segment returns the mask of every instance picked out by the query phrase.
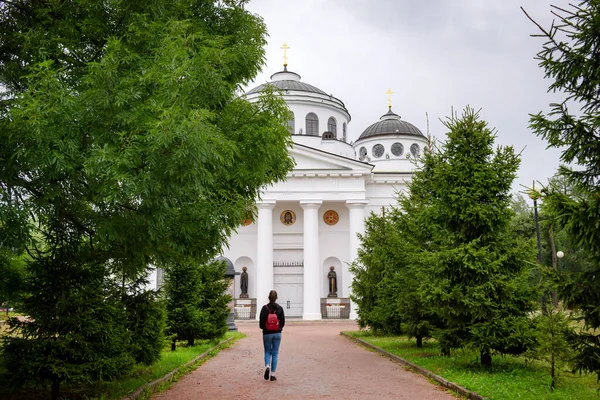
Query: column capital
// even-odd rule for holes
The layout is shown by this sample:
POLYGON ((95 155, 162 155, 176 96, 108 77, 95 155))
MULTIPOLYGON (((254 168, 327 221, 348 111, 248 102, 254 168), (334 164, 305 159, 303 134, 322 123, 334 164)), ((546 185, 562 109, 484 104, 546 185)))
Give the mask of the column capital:
POLYGON ((276 204, 276 200, 261 200, 256 203, 257 208, 262 209, 272 209, 274 208, 276 204))
POLYGON ((346 200, 346 203, 345 203, 348 208, 364 208, 369 202, 368 200, 360 199, 355 199, 353 200, 346 200))
POLYGON ((323 201, 319 199, 313 199, 311 200, 300 200, 300 204, 303 209, 313 209, 318 208, 322 205, 323 201))

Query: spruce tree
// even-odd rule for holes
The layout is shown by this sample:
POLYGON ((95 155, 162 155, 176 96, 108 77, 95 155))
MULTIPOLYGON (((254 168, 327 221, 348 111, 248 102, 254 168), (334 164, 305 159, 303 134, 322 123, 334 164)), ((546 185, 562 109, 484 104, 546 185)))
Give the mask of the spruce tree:
POLYGON ((580 273, 562 277, 559 293, 568 308, 579 310, 582 314, 585 324, 580 333, 572 337, 572 345, 576 348, 577 354, 574 365, 576 370, 592 372, 600 376, 600 336, 597 332, 600 327, 600 223, 600 108, 600 56, 600 3, 595 0, 583 0, 564 9, 553 6, 552 12, 557 18, 547 30, 530 18, 541 31, 536 35, 546 40, 537 56, 546 78, 552 81, 548 90, 564 95, 564 100, 559 103, 551 104, 550 112, 531 115, 530 126, 535 134, 547 140, 549 146, 562 149, 561 160, 565 163, 576 163, 578 168, 561 167, 561 173, 569 178, 577 193, 567 193, 550 185, 543 193, 543 210, 560 229, 564 229, 574 247, 581 248, 588 256, 586 268, 580 273))
POLYGON ((511 353, 522 353, 533 340, 527 315, 532 309, 532 294, 527 285, 527 259, 531 254, 516 237, 511 229, 510 190, 520 161, 511 146, 494 148, 494 133, 472 108, 467 108, 460 117, 455 115, 446 120, 445 124, 449 131, 447 140, 438 151, 427 152, 423 158, 424 168, 416 174, 411 187, 426 204, 421 226, 428 231, 431 238, 426 250, 421 254, 428 278, 423 287, 424 294, 429 304, 442 321, 443 327, 436 330, 433 334, 439 341, 445 354, 449 354, 450 349, 470 345, 479 350, 482 365, 491 366, 492 352, 511 353))
POLYGON ((166 271, 165 291, 166 301, 168 331, 175 340, 185 340, 189 346, 194 345, 196 340, 214 339, 222 336, 227 330, 227 317, 230 311, 228 305, 231 298, 226 292, 228 283, 224 278, 226 268, 223 262, 215 261, 204 265, 190 260, 183 261, 169 266, 166 271))

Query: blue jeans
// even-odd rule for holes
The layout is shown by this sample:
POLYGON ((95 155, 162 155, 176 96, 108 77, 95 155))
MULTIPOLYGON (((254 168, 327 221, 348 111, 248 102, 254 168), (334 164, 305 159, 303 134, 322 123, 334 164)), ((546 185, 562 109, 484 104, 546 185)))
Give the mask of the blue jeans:
POLYGON ((277 368, 279 347, 281 342, 281 333, 272 333, 263 335, 264 355, 265 365, 270 365, 271 373, 275 373, 277 368))

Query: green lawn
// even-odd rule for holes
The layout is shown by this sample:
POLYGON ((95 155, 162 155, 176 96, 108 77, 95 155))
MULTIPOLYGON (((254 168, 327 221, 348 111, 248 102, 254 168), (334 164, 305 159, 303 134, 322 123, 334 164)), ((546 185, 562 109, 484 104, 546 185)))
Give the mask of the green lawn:
POLYGON ((434 373, 492 400, 504 400, 523 399, 584 400, 589 399, 598 400, 600 397, 597 391, 598 386, 595 375, 583 374, 585 375, 573 374, 568 371, 560 371, 560 375, 557 388, 552 393, 549 388, 550 379, 549 374, 549 367, 537 362, 528 361, 521 357, 494 355, 492 368, 488 370, 480 367, 478 357, 480 353, 468 350, 461 350, 453 352, 451 357, 443 357, 436 342, 432 340, 425 343, 421 349, 417 348, 414 340, 409 341, 406 337, 376 337, 367 332, 347 332, 352 336, 362 339, 391 353, 395 354, 434 373))
MULTIPOLYGON (((120 380, 85 386, 64 386, 61 390, 64 398, 98 400, 120 399, 148 383, 164 376, 168 373, 180 367, 216 345, 220 341, 202 341, 191 347, 179 346, 175 352, 170 351, 170 346, 162 351, 160 360, 152 366, 137 366, 125 377, 120 380)), ((222 347, 223 349, 246 335, 238 332, 226 333, 225 339, 234 338, 230 343, 222 347)), ((20 400, 34 398, 30 387, 20 395, 13 395, 11 398, 20 400)), ((213 354, 187 369, 176 375, 175 379, 198 366, 221 349, 217 349, 213 354)), ((0 398, 4 398, 2 389, 0 386, 0 398)))

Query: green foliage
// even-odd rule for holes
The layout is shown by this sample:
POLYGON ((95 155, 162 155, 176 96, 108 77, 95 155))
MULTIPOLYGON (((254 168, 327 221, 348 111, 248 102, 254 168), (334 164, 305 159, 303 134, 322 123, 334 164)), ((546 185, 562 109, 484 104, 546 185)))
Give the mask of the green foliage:
MULTIPOLYGON (((13 335, 4 338, 3 357, 9 379, 18 386, 32 380, 42 384, 51 383, 55 397, 62 382, 89 382, 93 380, 111 379, 124 373, 132 366, 134 361, 130 353, 131 334, 123 322, 127 320, 115 282, 106 276, 105 269, 100 265, 85 265, 68 263, 60 258, 54 261, 46 259, 30 264, 30 275, 26 283, 28 296, 23 299, 23 309, 28 311, 30 322, 21 323, 12 318, 13 335)), ((63 258, 69 254, 69 249, 64 249, 63 258)))
POLYGON ((542 399, 565 400, 597 400, 598 396, 596 377, 589 374, 573 374, 568 371, 561 371, 560 384, 552 392, 549 387, 549 366, 546 362, 527 359, 522 356, 508 356, 495 358, 492 368, 484 368, 472 361, 478 356, 478 352, 467 348, 454 352, 452 357, 439 356, 440 346, 434 339, 424 343, 423 348, 416 348, 413 342, 404 337, 374 337, 364 332, 348 332, 352 336, 357 337, 405 359, 430 371, 450 381, 462 386, 479 394, 485 399, 504 400, 538 400, 542 399))
POLYGON ((517 234, 510 210, 511 200, 509 191, 520 161, 511 148, 493 149, 494 134, 471 108, 467 108, 461 118, 454 116, 447 121, 448 141, 438 149, 429 149, 424 155, 421 168, 414 175, 409 194, 400 196, 398 206, 379 215, 371 215, 367 221, 358 260, 351 268, 355 276, 353 284, 353 300, 357 302, 361 327, 369 326, 374 332, 382 333, 403 331, 416 338, 419 346, 423 339, 433 335, 439 342, 445 355, 452 349, 471 346, 481 351, 482 364, 491 364, 492 351, 515 354, 522 353, 535 342, 527 314, 533 307, 534 293, 528 281, 535 254, 530 238, 517 234))
POLYGON ((132 336, 131 343, 131 353, 136 363, 141 363, 145 365, 150 365, 158 360, 161 351, 165 343, 165 337, 166 313, 164 303, 158 300, 158 296, 156 292, 138 290, 132 294, 126 293, 124 296, 123 301, 127 315, 127 327, 132 336))
POLYGON ((550 389, 553 390, 557 387, 558 374, 564 365, 569 361, 572 356, 572 351, 569 344, 568 338, 572 333, 572 328, 570 328, 570 319, 562 310, 549 307, 546 313, 537 315, 534 322, 538 345, 534 348, 530 349, 526 354, 527 357, 547 362, 549 369, 549 373, 551 378, 550 389))
POLYGON ((361 245, 358 254, 358 262, 351 265, 350 270, 354 275, 351 298, 358 305, 358 324, 363 328, 367 327, 377 334, 396 333, 401 333, 401 320, 396 300, 399 293, 391 276, 397 267, 393 259, 398 252, 392 245, 393 226, 389 222, 385 214, 377 215, 372 213, 365 223, 365 233, 360 237, 361 245))
MULTIPOLYGON (((127 329, 144 331, 161 323, 148 312, 154 305, 148 300, 129 304, 138 316, 125 315, 122 293, 116 297, 110 277, 118 277, 123 288, 145 276, 150 264, 161 265, 188 258, 204 262, 214 257, 247 214, 264 185, 283 179, 293 163, 287 151, 291 141, 287 130, 288 110, 283 100, 268 92, 254 105, 236 96, 237 91, 257 74, 263 63, 266 31, 261 19, 244 9, 246 1, 140 1, 96 2, 77 0, 66 2, 17 0, 1 4, 2 41, 0 50, 0 124, 0 252, 6 249, 18 258, 24 248, 29 255, 25 268, 30 280, 22 312, 34 317, 35 323, 21 328, 25 338, 9 343, 3 351, 9 360, 18 360, 22 348, 26 362, 13 365, 15 376, 28 380, 75 381, 104 378, 120 373, 132 363, 127 329)), ((221 312, 201 317, 207 337, 221 331, 221 312)), ((139 347, 134 357, 147 363, 156 353, 141 354, 139 347)), ((159 338, 145 337, 151 350, 159 338)))
POLYGON ((530 125, 535 134, 547 140, 550 146, 562 149, 561 160, 566 163, 576 162, 580 167, 572 170, 561 166, 561 173, 570 179, 569 185, 577 191, 566 192, 552 186, 543 192, 543 210, 559 229, 564 229, 572 245, 582 250, 590 262, 581 273, 564 276, 559 285, 559 292, 567 307, 580 310, 585 322, 584 329, 579 335, 573 336, 573 343, 579 351, 575 366, 579 370, 594 372, 600 379, 600 336, 596 334, 600 324, 600 244, 600 179, 600 141, 597 136, 600 123, 600 99, 598 95, 600 84, 600 60, 597 55, 600 44, 600 3, 594 0, 585 0, 566 9, 555 8, 554 13, 559 19, 547 30, 536 23, 546 41, 537 56, 547 78, 551 80, 550 90, 564 93, 564 101, 551 105, 551 110, 547 115, 541 112, 531 116, 530 125), (578 111, 571 111, 572 107, 579 107, 578 111))
POLYGON ((504 353, 521 353, 533 342, 526 313, 532 309, 532 291, 527 283, 528 263, 533 257, 529 243, 517 237, 511 227, 510 197, 509 191, 519 164, 518 158, 511 147, 493 149, 494 135, 485 122, 480 120, 477 112, 467 108, 461 117, 453 116, 447 120, 448 140, 437 152, 427 152, 423 159, 423 168, 415 174, 406 203, 413 201, 421 205, 413 210, 420 212, 419 223, 428 238, 426 248, 419 257, 426 268, 427 277, 422 286, 426 301, 444 325, 433 332, 446 355, 450 349, 469 345, 481 351, 482 364, 491 364, 491 351, 495 350, 504 353))
POLYGON ((189 345, 193 345, 196 339, 210 339, 222 337, 227 330, 226 320, 230 311, 227 305, 232 298, 225 293, 229 283, 224 279, 225 265, 220 261, 215 261, 204 265, 189 261, 183 261, 167 267, 165 287, 168 331, 174 335, 176 340, 187 340, 189 345))

